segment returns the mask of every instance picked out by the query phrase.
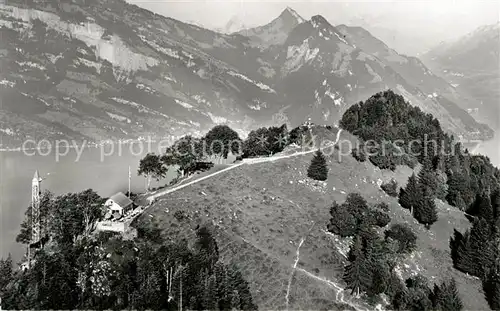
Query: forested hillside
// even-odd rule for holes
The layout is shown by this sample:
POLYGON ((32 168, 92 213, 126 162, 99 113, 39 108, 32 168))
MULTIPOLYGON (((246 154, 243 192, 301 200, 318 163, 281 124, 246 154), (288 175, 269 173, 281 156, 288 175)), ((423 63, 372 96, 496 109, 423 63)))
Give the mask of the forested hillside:
MULTIPOLYGON (((160 234, 160 230, 152 226, 138 226, 138 236, 133 239, 124 239, 119 233, 95 233, 95 221, 103 218, 103 198, 90 189, 79 193, 72 193, 56 197, 49 193, 44 193, 41 208, 41 220, 45 227, 42 247, 33 248, 34 256, 28 269, 16 269, 10 257, 0 260, 0 288, 1 306, 5 309, 33 309, 37 310, 60 309, 131 309, 178 310, 185 307, 194 310, 238 309, 257 310, 247 284, 236 265, 229 266, 220 261, 217 243, 208 228, 200 227, 195 229, 196 237, 194 243, 188 245, 184 239, 166 241, 160 234)), ((31 210, 29 207, 17 241, 29 244, 31 210)))
POLYGON ((419 175, 413 174, 408 180, 406 187, 399 190, 399 202, 402 207, 409 210, 415 219, 429 228, 439 219, 435 200, 442 200, 464 212, 471 222, 472 228, 462 233, 456 230, 450 240, 451 256, 455 267, 459 270, 482 279, 485 296, 492 309, 499 309, 500 270, 497 263, 500 258, 499 246, 500 218, 500 170, 492 165, 487 156, 470 154, 460 143, 442 130, 438 120, 416 108, 411 107, 402 97, 389 91, 374 95, 366 101, 353 106, 345 113, 340 123, 343 128, 357 135, 364 142, 352 153, 360 161, 370 160, 377 167, 396 169, 396 165, 408 164, 414 166, 419 165, 419 175), (373 147, 373 141, 383 146, 392 145, 393 149, 377 148, 373 147))
MULTIPOLYGON (((181 305, 192 310, 219 309, 345 309, 450 310, 484 307, 487 302, 496 310, 500 284, 497 266, 500 216, 499 171, 483 156, 469 154, 453 137, 444 132, 436 119, 405 102, 402 96, 387 90, 355 105, 344 114, 341 125, 344 129, 307 123, 290 130, 285 126, 255 129, 244 141, 227 125, 217 125, 200 138, 187 135, 158 155, 150 154, 140 161, 138 173, 148 178, 164 179, 165 171, 175 166, 182 171, 180 179, 197 179, 197 164, 211 157, 225 158, 231 153, 239 153, 234 169, 155 199, 135 221, 138 237, 126 239, 119 235, 95 233, 95 222, 103 217, 102 198, 92 190, 58 196, 46 194, 41 197, 40 221, 44 229, 42 243, 33 256, 30 269, 16 270, 10 258, 0 260, 0 295, 3 307, 15 309, 179 309, 181 305), (480 277, 483 283, 479 286, 460 271, 480 277), (205 154, 204 149, 215 141, 223 142, 205 154), (434 138, 444 147, 433 150, 430 145, 434 138), (318 142, 338 142, 318 150, 318 142), (286 153, 292 157, 273 158, 276 153, 286 153), (257 161, 244 163, 252 157, 263 157, 257 161), (479 287, 483 286, 486 300, 482 298, 479 287)), ((29 207, 17 241, 29 244, 31 213, 29 207)))

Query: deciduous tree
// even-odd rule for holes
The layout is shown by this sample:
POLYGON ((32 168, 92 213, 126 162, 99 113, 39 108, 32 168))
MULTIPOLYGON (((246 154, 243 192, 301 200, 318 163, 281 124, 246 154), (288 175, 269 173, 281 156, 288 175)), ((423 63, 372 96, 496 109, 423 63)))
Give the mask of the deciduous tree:
POLYGON ((385 239, 392 239, 398 242, 398 253, 404 253, 408 254, 414 251, 416 248, 417 237, 407 225, 401 224, 393 224, 389 229, 385 231, 385 239))
POLYGON ((148 153, 144 158, 140 160, 138 172, 138 176, 144 176, 147 180, 147 189, 150 190, 151 179, 154 178, 157 180, 159 180, 165 177, 168 170, 164 163, 161 159, 160 156, 153 153, 148 153))
POLYGON ((228 154, 231 153, 236 155, 241 153, 242 142, 237 132, 232 129, 226 125, 217 125, 210 130, 204 137, 207 147, 207 153, 210 155, 218 156, 222 158, 227 159, 228 154))

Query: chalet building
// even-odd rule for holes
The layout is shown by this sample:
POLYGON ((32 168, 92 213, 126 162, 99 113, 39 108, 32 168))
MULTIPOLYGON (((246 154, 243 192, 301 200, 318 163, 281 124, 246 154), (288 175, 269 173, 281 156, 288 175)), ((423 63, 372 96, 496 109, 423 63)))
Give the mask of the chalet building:
POLYGON ((126 195, 121 192, 118 192, 109 198, 104 204, 110 214, 114 216, 115 215, 119 216, 119 217, 123 216, 126 212, 133 208, 133 202, 126 195))

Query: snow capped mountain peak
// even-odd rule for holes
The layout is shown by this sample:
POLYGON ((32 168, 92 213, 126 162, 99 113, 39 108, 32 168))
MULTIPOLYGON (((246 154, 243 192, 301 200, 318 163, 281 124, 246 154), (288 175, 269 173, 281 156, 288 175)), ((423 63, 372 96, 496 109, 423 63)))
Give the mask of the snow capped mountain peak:
POLYGON ((486 25, 476 28, 474 31, 470 32, 467 36, 469 37, 480 36, 497 37, 500 32, 500 22, 499 22, 495 24, 486 25))
POLYGON ((244 29, 247 28, 243 21, 242 21, 237 17, 239 16, 233 16, 224 27, 224 31, 227 33, 233 33, 244 29))

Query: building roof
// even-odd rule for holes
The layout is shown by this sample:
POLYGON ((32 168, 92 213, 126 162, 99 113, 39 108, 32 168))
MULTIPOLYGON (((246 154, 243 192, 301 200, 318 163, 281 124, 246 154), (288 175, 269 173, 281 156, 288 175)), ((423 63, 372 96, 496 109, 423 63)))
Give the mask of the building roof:
POLYGON ((132 204, 133 203, 126 195, 121 192, 119 192, 108 198, 110 199, 123 208, 124 208, 132 204))

